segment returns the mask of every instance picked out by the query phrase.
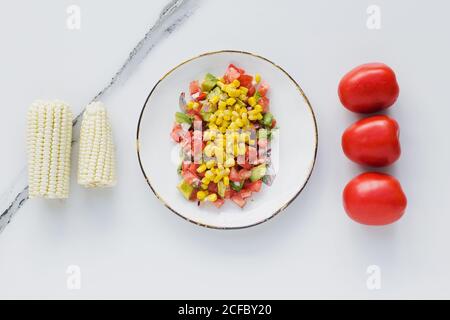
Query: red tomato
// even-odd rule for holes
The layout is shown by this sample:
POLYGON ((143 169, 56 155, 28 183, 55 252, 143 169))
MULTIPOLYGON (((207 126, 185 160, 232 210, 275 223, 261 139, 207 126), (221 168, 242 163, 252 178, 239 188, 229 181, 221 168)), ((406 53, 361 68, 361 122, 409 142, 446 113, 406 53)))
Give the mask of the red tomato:
POLYGON ((271 128, 275 128, 276 124, 276 119, 272 119, 272 121, 271 128))
POLYGON ((253 86, 252 85, 253 77, 249 75, 243 74, 241 74, 238 79, 240 83, 240 85, 247 88, 248 89, 253 86))
POLYGON ((397 122, 393 119, 384 115, 378 115, 359 120, 347 128, 343 134, 342 139, 342 148, 347 157, 353 161, 359 164, 379 167, 389 165, 393 163, 400 157, 401 149, 399 139, 399 127, 397 122))
POLYGON ((189 200, 193 201, 198 200, 197 197, 197 191, 198 190, 194 189, 191 194, 189 200))
POLYGON ((189 86, 190 95, 192 96, 192 95, 201 91, 199 83, 196 79, 195 81, 192 81, 189 86))
POLYGON ((245 74, 245 70, 234 65, 235 64, 231 64, 230 63, 229 68, 233 68, 237 70, 240 74, 245 74))
POLYGON ((196 174, 195 174, 190 171, 182 171, 182 175, 184 179, 187 183, 191 185, 194 184, 198 183, 200 181, 196 174))
POLYGON ((259 192, 261 190, 262 184, 262 180, 257 180, 253 182, 246 182, 244 185, 245 188, 253 192, 259 192))
POLYGON ((233 166, 230 171, 229 178, 232 181, 236 182, 240 182, 241 180, 241 179, 239 175, 237 170, 236 170, 233 166))
POLYGON ((351 111, 361 113, 373 113, 388 108, 397 100, 399 93, 399 88, 394 71, 386 65, 381 63, 368 63, 357 67, 348 72, 341 80, 339 84, 338 93, 341 101, 344 106, 351 111))
POLYGON ((208 186, 208 191, 212 193, 216 193, 218 192, 218 188, 216 183, 210 182, 208 186))
POLYGON ((247 189, 243 189, 239 192, 240 196, 244 199, 248 199, 247 198, 251 197, 252 191, 247 189))
POLYGON ((225 202, 224 199, 218 198, 217 200, 213 202, 214 203, 212 204, 218 208, 220 208, 224 203, 225 202))
POLYGON ((171 134, 170 134, 173 140, 178 143, 181 141, 181 138, 183 134, 181 125, 176 123, 175 123, 173 128, 172 129, 171 134))
POLYGON ((263 81, 262 81, 258 88, 258 91, 262 96, 266 96, 267 92, 269 89, 270 88, 267 82, 263 81))
POLYGON ((254 86, 253 85, 249 88, 247 89, 249 89, 247 95, 249 97, 253 96, 255 94, 256 90, 254 86))
POLYGON ((243 74, 246 72, 242 69, 238 68, 232 64, 230 64, 227 69, 225 73, 224 78, 225 83, 230 83, 235 80, 239 78, 241 74, 243 74))
POLYGON ((264 113, 269 111, 269 105, 270 101, 267 97, 263 96, 259 99, 258 104, 262 106, 263 110, 264 113))
POLYGON ((343 192, 343 203, 346 211, 350 218, 360 223, 368 225, 384 225, 392 223, 398 220, 403 214, 407 205, 407 199, 398 180, 391 176, 386 174, 373 172, 368 172, 357 176, 347 184, 343 192))
POLYGON ((198 102, 203 100, 206 99, 207 95, 205 92, 201 92, 195 100, 196 101, 198 102))
POLYGON ((245 205, 246 204, 246 200, 242 198, 242 197, 239 193, 235 193, 231 196, 231 200, 236 203, 239 207, 243 208, 245 205))
POLYGON ((238 174, 240 178, 240 180, 244 180, 250 178, 251 174, 251 171, 249 170, 247 170, 243 168, 244 169, 239 170, 238 174))

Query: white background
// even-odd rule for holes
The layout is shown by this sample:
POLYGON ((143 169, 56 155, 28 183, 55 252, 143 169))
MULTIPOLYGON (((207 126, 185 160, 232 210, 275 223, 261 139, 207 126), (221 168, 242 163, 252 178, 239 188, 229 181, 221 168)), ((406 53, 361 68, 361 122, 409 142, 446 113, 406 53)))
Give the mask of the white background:
MULTIPOLYGON (((449 163, 450 106, 448 74, 450 67, 448 3, 444 1, 200 1, 197 10, 182 26, 156 46, 132 76, 115 88, 104 100, 110 111, 118 152, 118 186, 112 190, 86 191, 72 183, 71 196, 67 201, 28 201, 0 236, 0 298, 450 298, 449 163), (313 105, 319 125, 319 155, 313 175, 305 190, 287 210, 269 222, 253 228, 235 231, 209 230, 187 223, 163 207, 150 191, 139 169, 135 149, 135 131, 139 113, 149 91, 161 75, 178 63, 199 53, 221 49, 245 50, 265 56, 284 67, 300 84, 313 105), (401 181, 409 201, 406 214, 398 223, 385 227, 364 227, 350 220, 342 210, 341 191, 348 180, 365 169, 353 164, 343 156, 340 146, 340 134, 356 117, 340 105, 336 91, 339 78, 352 67, 370 61, 386 62, 396 71, 401 91, 399 99, 389 112, 400 124, 403 153, 400 160, 388 170, 401 181), (81 267, 81 290, 68 290, 66 269, 70 264, 81 267), (381 267, 381 290, 368 290, 366 269, 370 264, 381 267), (380 5, 381 30, 368 30, 366 8, 372 4, 380 5)), ((68 101, 76 114, 106 84, 150 26, 155 22, 166 1, 30 1, 2 1, 0 13, 1 65, 0 78, 1 96, 0 139, 3 152, 0 161, 0 190, 5 190, 25 164, 25 115, 29 104, 36 98, 58 98, 68 101), (70 3, 81 6, 81 31, 71 31, 66 28, 66 8, 70 3)))

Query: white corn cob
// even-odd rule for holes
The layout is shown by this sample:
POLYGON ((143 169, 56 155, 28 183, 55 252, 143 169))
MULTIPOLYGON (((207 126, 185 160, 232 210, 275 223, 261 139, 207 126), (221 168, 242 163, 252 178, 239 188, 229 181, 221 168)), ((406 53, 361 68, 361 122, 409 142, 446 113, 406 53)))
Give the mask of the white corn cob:
POLYGON ((87 106, 83 116, 81 127, 78 172, 78 183, 83 186, 91 188, 102 187, 109 187, 114 186, 116 182, 115 165, 115 153, 112 134, 112 129, 103 103, 99 102, 93 102, 87 106))
POLYGON ((27 150, 28 156, 29 196, 31 198, 39 197, 50 198, 67 198, 69 193, 70 171, 70 159, 72 132, 72 113, 68 105, 60 101, 42 101, 38 100, 33 103, 29 109, 28 114, 27 150))

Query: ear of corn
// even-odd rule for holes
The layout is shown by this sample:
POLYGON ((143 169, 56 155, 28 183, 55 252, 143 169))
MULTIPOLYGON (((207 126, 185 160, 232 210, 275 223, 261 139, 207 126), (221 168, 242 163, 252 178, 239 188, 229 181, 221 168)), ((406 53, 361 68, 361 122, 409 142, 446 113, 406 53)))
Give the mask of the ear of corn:
POLYGON ((69 194, 70 170, 70 159, 72 132, 72 113, 68 105, 59 101, 35 101, 29 109, 27 123, 27 142, 28 164, 29 186, 29 198, 41 197, 48 198, 67 198, 69 194))
POLYGON ((83 116, 81 127, 80 138, 78 173, 78 183, 83 186, 91 188, 102 187, 109 187, 114 186, 116 182, 115 165, 115 153, 112 135, 112 129, 103 103, 99 102, 93 102, 87 106, 83 116))

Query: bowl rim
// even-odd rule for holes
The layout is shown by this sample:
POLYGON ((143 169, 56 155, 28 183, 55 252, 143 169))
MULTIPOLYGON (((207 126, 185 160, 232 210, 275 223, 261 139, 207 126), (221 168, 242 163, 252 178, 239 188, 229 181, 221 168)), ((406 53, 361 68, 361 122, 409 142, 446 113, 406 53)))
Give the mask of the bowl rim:
POLYGON ((143 175, 148 185, 153 193, 163 204, 167 208, 181 218, 196 225, 212 229, 225 230, 233 230, 249 228, 263 223, 271 219, 287 208, 299 195, 303 190, 311 177, 317 157, 318 147, 318 128, 315 114, 310 102, 303 90, 290 74, 277 64, 270 60, 260 55, 245 51, 224 49, 226 50, 211 51, 200 54, 183 61, 172 68, 159 79, 155 84, 148 95, 141 110, 138 121, 136 133, 136 148, 139 165, 143 175), (222 53, 235 53, 249 55, 263 60, 271 64, 285 74, 293 83, 305 101, 311 114, 314 124, 315 135, 314 156, 311 162, 308 175, 303 184, 293 197, 268 217, 262 220, 245 226, 227 227, 223 227, 211 225, 192 220, 186 217, 172 208, 156 191, 152 185, 143 167, 140 152, 140 131, 141 121, 149 99, 158 86, 164 79, 181 66, 202 57, 222 53))

